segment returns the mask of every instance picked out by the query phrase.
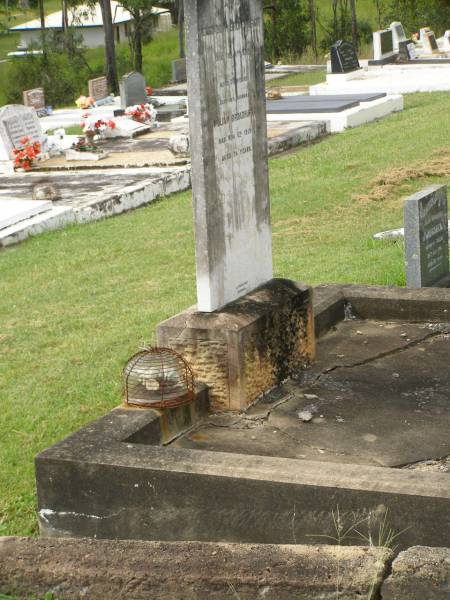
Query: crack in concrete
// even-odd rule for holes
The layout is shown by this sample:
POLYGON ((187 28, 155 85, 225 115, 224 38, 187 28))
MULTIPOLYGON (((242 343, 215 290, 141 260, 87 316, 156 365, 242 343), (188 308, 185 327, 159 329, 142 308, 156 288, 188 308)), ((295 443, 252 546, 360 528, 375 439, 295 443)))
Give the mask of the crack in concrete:
POLYGON ((334 365, 327 368, 317 375, 314 381, 318 381, 322 376, 339 369, 349 369, 369 364, 383 358, 397 354, 422 343, 432 338, 449 334, 450 332, 450 328, 447 327, 441 330, 431 332, 419 339, 412 340, 404 345, 379 353, 374 356, 368 358, 351 364, 334 365))

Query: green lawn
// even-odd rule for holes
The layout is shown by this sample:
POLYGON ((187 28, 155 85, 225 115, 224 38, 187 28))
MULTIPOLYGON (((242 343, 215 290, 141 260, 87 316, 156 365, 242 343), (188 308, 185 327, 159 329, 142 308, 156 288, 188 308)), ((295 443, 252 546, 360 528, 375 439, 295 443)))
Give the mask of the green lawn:
MULTIPOLYGON (((153 342, 156 323, 195 303, 194 247, 192 225, 191 193, 187 192, 108 220, 41 235, 0 253, 0 412, 0 535, 36 533, 33 455, 120 403, 121 391, 120 373, 125 362, 144 342, 153 342)), ((421 158, 425 165, 434 152, 449 153, 450 120, 448 110, 450 93, 407 95, 405 111, 376 123, 329 137, 316 144, 270 161, 270 176, 275 274, 313 284, 332 282, 403 285, 403 243, 374 243, 372 233, 402 224, 402 197, 432 182, 447 181, 441 177, 401 181, 387 201, 361 203, 352 196, 368 192, 370 179, 392 167, 405 167, 421 158)))
POLYGON ((308 86, 313 85, 324 82, 326 79, 326 75, 325 71, 318 71, 320 72, 300 73, 296 73, 282 78, 276 79, 271 80, 266 82, 266 87, 295 86, 308 86))

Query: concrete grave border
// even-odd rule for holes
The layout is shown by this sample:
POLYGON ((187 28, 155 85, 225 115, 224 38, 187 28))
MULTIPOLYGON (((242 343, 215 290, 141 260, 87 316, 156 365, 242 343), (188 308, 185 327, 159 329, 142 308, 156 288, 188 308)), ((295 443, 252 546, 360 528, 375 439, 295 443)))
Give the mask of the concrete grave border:
MULTIPOLYGON (((310 542, 309 535, 330 535, 331 513, 338 505, 344 514, 355 521, 370 514, 375 517, 388 510, 389 526, 402 534, 398 541, 402 549, 415 544, 435 546, 446 545, 449 539, 450 503, 449 475, 397 469, 183 449, 157 446, 161 441, 159 415, 155 412, 118 408, 38 455, 36 461, 39 525, 44 536, 112 538, 159 540, 185 540, 288 544, 310 542)), ((322 335, 345 316, 349 309, 358 317, 387 320, 445 322, 450 320, 450 289, 423 288, 419 290, 356 286, 321 286, 315 289, 315 318, 317 335, 322 335)))

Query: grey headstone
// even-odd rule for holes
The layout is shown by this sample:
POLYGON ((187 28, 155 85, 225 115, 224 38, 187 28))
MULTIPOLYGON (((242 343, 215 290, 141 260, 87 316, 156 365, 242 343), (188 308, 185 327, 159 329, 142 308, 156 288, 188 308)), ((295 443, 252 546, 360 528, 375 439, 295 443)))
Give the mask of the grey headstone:
POLYGON ((145 79, 139 72, 132 72, 123 76, 119 84, 121 101, 121 107, 126 108, 132 105, 147 103, 147 96, 145 86, 145 79))
POLYGON ((34 108, 26 107, 22 105, 7 105, 0 109, 0 160, 12 160, 12 150, 20 146, 20 140, 27 135, 35 141, 43 142, 43 132, 38 117, 34 108))
POLYGON ((104 77, 99 77, 88 81, 89 96, 93 98, 96 102, 105 98, 108 96, 108 91, 107 78, 103 76, 104 77))
POLYGON ((263 3, 259 0, 192 0, 185 5, 188 55, 188 86, 196 249, 198 310, 211 312, 244 295, 272 278, 271 232, 269 210, 266 121, 264 79, 263 3))
POLYGON ((399 43, 407 40, 403 26, 401 22, 394 22, 390 24, 390 28, 392 32, 394 51, 399 51, 399 43))
POLYGON ((434 185, 408 198, 404 207, 406 275, 408 287, 416 288, 432 286, 449 273, 449 248, 447 190, 447 185, 434 185))
POLYGON ((186 60, 184 57, 183 59, 179 59, 172 61, 172 80, 174 83, 183 82, 187 82, 186 60))

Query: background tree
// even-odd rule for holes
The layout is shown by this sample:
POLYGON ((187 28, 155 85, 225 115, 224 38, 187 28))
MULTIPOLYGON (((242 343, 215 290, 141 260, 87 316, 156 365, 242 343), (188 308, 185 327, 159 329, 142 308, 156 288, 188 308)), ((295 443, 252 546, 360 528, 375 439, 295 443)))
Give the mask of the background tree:
POLYGON ((110 0, 99 0, 101 10, 104 29, 105 49, 105 67, 107 80, 110 91, 117 95, 118 92, 118 82, 115 47, 114 32, 110 0))
POLYGON ((317 31, 317 13, 316 0, 309 0, 309 18, 311 33, 311 46, 316 62, 318 57, 317 31))
POLYGON ((308 26, 309 16, 302 0, 273 0, 270 4, 266 6, 264 23, 265 27, 265 39, 266 55, 270 58, 272 62, 278 62, 282 57, 284 61, 295 60, 303 53, 309 41, 309 34, 307 30, 308 26))
POLYGON ((143 43, 151 41, 152 37, 152 31, 155 21, 155 17, 152 12, 153 4, 151 0, 121 0, 121 5, 133 16, 133 30, 130 39, 130 45, 134 70, 142 73, 143 67, 143 62, 142 47, 143 43))

